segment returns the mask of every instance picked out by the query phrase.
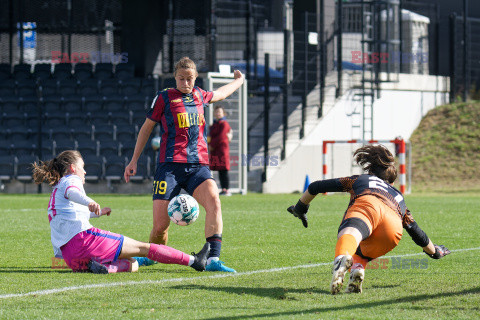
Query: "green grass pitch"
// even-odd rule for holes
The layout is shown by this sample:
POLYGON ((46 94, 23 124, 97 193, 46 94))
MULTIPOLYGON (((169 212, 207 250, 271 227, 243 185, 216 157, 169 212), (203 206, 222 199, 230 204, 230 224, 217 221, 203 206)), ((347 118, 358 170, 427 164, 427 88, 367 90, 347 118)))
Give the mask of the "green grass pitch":
MULTIPOLYGON (((418 222, 435 243, 445 245, 455 252, 441 260, 433 260, 424 255, 405 232, 400 245, 387 256, 398 256, 380 261, 376 267, 367 270, 363 293, 330 295, 331 266, 338 226, 349 199, 344 195, 319 196, 311 205, 309 215, 309 229, 304 229, 299 220, 286 212, 286 208, 297 201, 299 195, 271 195, 253 194, 223 198, 224 232, 221 260, 237 270, 238 274, 199 273, 190 268, 176 265, 157 265, 140 268, 139 273, 103 275, 76 274, 64 269, 52 269, 52 251, 46 209, 49 195, 0 195, 0 228, 0 319, 285 319, 480 319, 480 277, 479 272, 480 252, 479 221, 480 193, 464 194, 415 194, 406 197, 407 204, 418 222)), ((112 216, 90 220, 94 226, 146 241, 152 226, 151 196, 91 195, 101 206, 111 206, 112 216)), ((189 253, 200 249, 204 242, 204 209, 194 225, 183 227, 171 224, 169 245, 189 253)))

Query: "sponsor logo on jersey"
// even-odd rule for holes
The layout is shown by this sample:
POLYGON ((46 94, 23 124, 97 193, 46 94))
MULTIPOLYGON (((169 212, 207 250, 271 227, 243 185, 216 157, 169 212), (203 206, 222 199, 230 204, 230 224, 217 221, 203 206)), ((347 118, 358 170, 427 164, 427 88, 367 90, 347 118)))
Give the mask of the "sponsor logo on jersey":
POLYGON ((179 113, 177 114, 178 124, 179 128, 183 128, 193 126, 195 125, 200 126, 205 124, 204 114, 192 113, 179 113))
POLYGON ((174 103, 178 103, 182 102, 182 99, 180 98, 178 99, 173 100, 170 102, 174 103))

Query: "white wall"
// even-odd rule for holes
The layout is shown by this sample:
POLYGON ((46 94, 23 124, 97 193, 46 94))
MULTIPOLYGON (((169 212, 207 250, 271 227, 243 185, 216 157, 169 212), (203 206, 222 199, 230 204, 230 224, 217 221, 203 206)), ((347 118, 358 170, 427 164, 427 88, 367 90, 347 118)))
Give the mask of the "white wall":
MULTIPOLYGON (((425 114, 436 106, 448 103, 448 81, 444 78, 421 75, 401 75, 398 83, 384 84, 380 99, 376 100, 374 104, 374 139, 379 140, 391 140, 398 136, 402 136, 407 141, 425 114)), ((322 179, 322 144, 324 140, 343 140, 358 139, 362 137, 352 135, 351 125, 353 120, 345 114, 350 108, 352 95, 345 94, 326 115, 322 118, 311 132, 299 145, 292 154, 277 167, 269 168, 267 180, 263 185, 263 193, 289 193, 297 191, 303 191, 303 186, 307 173, 311 181, 322 179)), ((350 160, 344 162, 350 164, 350 160)))

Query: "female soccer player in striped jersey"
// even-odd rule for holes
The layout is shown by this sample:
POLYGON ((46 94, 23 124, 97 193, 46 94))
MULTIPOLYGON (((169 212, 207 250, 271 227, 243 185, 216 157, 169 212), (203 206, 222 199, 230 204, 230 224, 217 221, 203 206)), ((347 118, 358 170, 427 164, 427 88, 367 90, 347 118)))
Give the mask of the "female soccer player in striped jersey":
MULTIPOLYGON (((205 222, 205 239, 212 245, 206 268, 207 271, 236 272, 235 270, 226 266, 219 260, 222 242, 223 222, 218 190, 209 167, 206 127, 204 109, 208 104, 222 100, 228 97, 244 83, 244 75, 238 70, 234 70, 234 80, 214 91, 206 91, 194 85, 198 75, 195 63, 189 57, 185 57, 176 62, 174 74, 176 82, 176 88, 170 88, 160 91, 154 99, 150 109, 147 113, 146 119, 139 132, 131 161, 125 169, 124 175, 125 181, 129 183, 129 177, 136 174, 138 160, 149 137, 155 125, 159 123, 160 127, 161 141, 159 152, 158 163, 153 184, 153 225, 149 241, 153 243, 166 244, 168 240, 168 231, 170 220, 167 211, 168 204, 171 199, 180 193, 182 188, 195 198, 205 209, 206 213, 205 222)), ((142 259, 138 261, 149 265, 149 261, 142 259)))
POLYGON ((289 207, 288 211, 301 220, 304 226, 308 227, 306 214, 310 203, 318 193, 335 192, 349 192, 351 196, 349 204, 339 227, 330 289, 332 294, 336 294, 341 290, 345 273, 351 268, 349 283, 346 292, 362 292, 362 285, 364 278, 364 271, 368 262, 387 253, 397 246, 402 236, 402 227, 406 229, 413 240, 430 258, 439 259, 451 252, 442 245, 434 245, 430 239, 414 220, 405 203, 403 194, 392 186, 397 176, 397 170, 394 164, 394 158, 388 149, 381 145, 367 145, 356 150, 354 154, 355 161, 368 173, 361 175, 313 182, 309 186, 296 205, 289 207))
POLYGON ((33 176, 36 183, 48 182, 53 188, 48 206, 48 217, 51 229, 51 240, 56 257, 63 257, 67 265, 74 271, 88 271, 96 273, 134 272, 138 270, 138 264, 132 256, 144 256, 161 263, 187 265, 198 271, 204 271, 210 248, 208 242, 198 254, 189 255, 167 246, 140 242, 119 234, 95 228, 89 222, 89 218, 110 215, 111 209, 107 207, 101 208, 100 205, 86 195, 83 186, 85 179, 84 161, 78 151, 68 150, 61 153, 52 160, 33 164, 33 176))

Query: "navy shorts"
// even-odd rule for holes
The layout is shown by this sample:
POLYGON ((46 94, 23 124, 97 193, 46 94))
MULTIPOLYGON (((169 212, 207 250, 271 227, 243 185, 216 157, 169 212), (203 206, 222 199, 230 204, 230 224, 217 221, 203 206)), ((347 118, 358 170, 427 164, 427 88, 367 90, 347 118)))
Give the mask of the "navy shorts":
POLYGON ((166 163, 160 163, 157 168, 154 178, 153 187, 153 200, 170 200, 174 197, 179 194, 182 188, 189 194, 193 195, 194 190, 207 179, 213 179, 213 176, 208 166, 199 164, 179 163, 168 162, 166 163))

